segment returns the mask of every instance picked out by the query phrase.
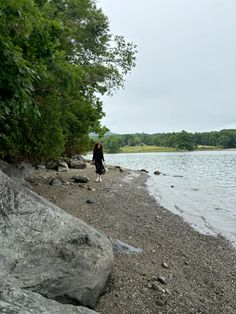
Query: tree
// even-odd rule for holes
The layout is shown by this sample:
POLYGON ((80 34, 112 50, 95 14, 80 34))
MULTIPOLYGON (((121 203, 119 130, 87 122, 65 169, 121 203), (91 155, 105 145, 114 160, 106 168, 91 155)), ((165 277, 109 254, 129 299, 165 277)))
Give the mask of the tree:
POLYGON ((119 153, 120 151, 121 145, 121 141, 119 137, 117 136, 110 136, 107 140, 105 144, 104 144, 106 152, 109 153, 119 153))
POLYGON ((176 139, 175 143, 176 147, 180 149, 193 150, 194 146, 194 140, 193 135, 183 130, 182 132, 176 133, 176 139))
POLYGON ((2 30, 0 36, 0 156, 20 158, 24 157, 45 159, 58 156, 65 153, 70 154, 87 150, 89 143, 88 133, 92 131, 104 133, 105 129, 101 127, 100 121, 103 116, 102 103, 98 96, 107 93, 111 94, 119 88, 123 87, 124 77, 134 66, 136 49, 132 43, 126 43, 122 36, 113 36, 109 31, 108 19, 92 0, 10 0, 0 2, 0 21, 2 30))

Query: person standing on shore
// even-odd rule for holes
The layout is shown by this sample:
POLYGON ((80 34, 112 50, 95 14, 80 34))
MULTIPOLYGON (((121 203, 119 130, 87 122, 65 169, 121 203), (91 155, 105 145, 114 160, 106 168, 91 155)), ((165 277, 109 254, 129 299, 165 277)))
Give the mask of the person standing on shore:
POLYGON ((94 145, 93 152, 93 158, 92 160, 95 165, 96 169, 95 171, 97 174, 96 182, 102 182, 102 180, 101 175, 105 173, 105 169, 103 164, 104 160, 103 149, 103 145, 99 142, 98 142, 94 145))

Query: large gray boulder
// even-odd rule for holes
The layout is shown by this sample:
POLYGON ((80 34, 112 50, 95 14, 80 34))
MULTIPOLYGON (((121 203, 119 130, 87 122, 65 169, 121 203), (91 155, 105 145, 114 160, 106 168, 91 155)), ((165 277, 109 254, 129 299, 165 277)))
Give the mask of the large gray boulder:
POLYGON ((0 160, 0 171, 1 171, 11 178, 13 179, 13 181, 24 186, 28 188, 32 188, 31 186, 24 178, 28 176, 26 174, 22 166, 18 167, 8 163, 1 159, 0 160))
POLYGON ((64 314, 96 314, 97 312, 81 306, 65 305, 59 303, 53 300, 50 300, 44 297, 39 294, 13 287, 7 284, 0 283, 0 313, 11 314, 64 314))
POLYGON ((63 210, 27 189, 14 183, 8 176, 0 172, 0 283, 3 278, 13 286, 30 290, 42 294, 48 298, 69 303, 77 303, 94 308, 98 297, 103 292, 112 267, 113 257, 112 245, 107 237, 73 216, 68 214, 63 210))

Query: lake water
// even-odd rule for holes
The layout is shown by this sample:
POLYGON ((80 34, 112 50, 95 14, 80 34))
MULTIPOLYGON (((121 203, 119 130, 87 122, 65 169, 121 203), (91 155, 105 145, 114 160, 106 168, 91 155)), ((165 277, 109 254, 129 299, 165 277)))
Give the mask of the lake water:
POLYGON ((206 151, 204 152, 164 153, 148 153, 126 154, 106 154, 105 157, 107 164, 116 165, 136 170, 145 169, 149 171, 150 177, 147 184, 150 192, 162 206, 181 216, 195 228, 199 231, 203 233, 215 235, 219 232, 236 246, 236 151, 206 151), (158 169, 162 174, 158 175, 152 174, 158 169))

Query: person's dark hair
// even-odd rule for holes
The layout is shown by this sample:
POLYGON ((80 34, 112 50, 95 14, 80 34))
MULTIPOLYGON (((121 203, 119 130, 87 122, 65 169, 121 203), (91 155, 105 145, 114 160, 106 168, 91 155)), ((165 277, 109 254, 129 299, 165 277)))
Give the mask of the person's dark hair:
POLYGON ((102 143, 98 142, 96 142, 94 146, 93 151, 99 151, 103 152, 103 147, 102 143), (100 145, 99 149, 98 146, 98 145, 100 145))

